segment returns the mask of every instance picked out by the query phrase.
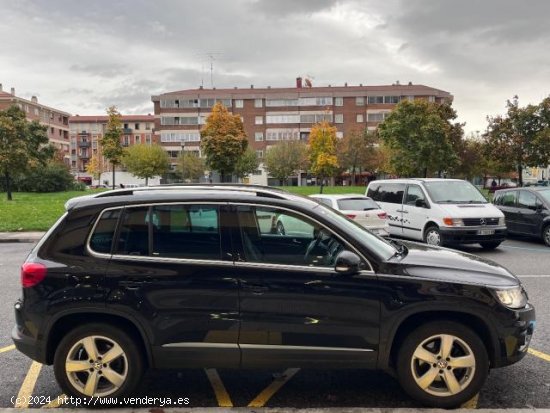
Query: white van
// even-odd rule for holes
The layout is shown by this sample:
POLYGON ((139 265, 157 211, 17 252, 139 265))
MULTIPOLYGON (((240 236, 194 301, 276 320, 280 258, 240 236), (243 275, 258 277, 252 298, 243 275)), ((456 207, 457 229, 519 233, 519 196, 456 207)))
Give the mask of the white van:
POLYGON ((390 235, 424 241, 432 245, 445 245, 478 243, 485 249, 495 249, 506 237, 506 227, 503 213, 490 203, 485 198, 477 188, 467 181, 455 179, 415 179, 397 179, 372 181, 367 188, 366 195, 376 201, 388 215, 390 235))

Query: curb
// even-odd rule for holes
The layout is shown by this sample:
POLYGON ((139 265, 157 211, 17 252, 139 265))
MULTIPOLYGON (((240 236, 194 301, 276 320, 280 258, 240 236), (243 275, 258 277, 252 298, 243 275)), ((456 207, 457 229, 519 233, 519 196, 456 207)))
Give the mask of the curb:
POLYGON ((46 232, 0 232, 0 243, 35 243, 39 241, 43 236, 46 232))

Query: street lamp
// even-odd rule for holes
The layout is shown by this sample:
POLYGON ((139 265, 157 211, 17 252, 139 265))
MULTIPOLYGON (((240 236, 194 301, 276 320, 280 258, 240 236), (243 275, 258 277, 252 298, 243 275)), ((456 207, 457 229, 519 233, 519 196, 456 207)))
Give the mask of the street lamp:
POLYGON ((181 146, 181 158, 182 176, 182 183, 185 183, 185 176, 184 164, 185 146, 185 142, 182 137, 181 146))

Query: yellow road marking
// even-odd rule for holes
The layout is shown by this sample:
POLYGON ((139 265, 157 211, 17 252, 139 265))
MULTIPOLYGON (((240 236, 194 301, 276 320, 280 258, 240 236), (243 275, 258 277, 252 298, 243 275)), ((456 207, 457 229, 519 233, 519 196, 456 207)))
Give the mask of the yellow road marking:
POLYGON ((479 397, 479 393, 477 393, 473 398, 466 402, 461 405, 460 407, 464 409, 477 409, 477 406, 479 397))
POLYGON ((531 354, 546 361, 550 362, 550 355, 533 349, 529 347, 528 352, 531 354))
POLYGON ((15 349, 15 345, 11 345, 9 346, 5 346, 7 347, 0 348, 0 353, 1 353, 13 350, 15 349))
POLYGON ((18 401, 15 405, 15 408, 27 408, 29 405, 30 399, 34 390, 35 385, 41 370, 43 364, 33 361, 30 367, 17 396, 18 401))
POLYGON ((268 386, 253 400, 248 404, 248 407, 263 407, 276 392, 300 370, 299 368, 291 368, 283 372, 281 376, 276 378, 272 383, 268 386))
POLYGON ((54 400, 49 403, 42 406, 41 408, 47 409, 52 408, 57 408, 64 403, 65 396, 66 397, 68 397, 64 394, 60 394, 62 395, 57 396, 54 400))
POLYGON ((204 369, 207 376, 214 391, 219 407, 233 407, 231 399, 216 369, 204 369))

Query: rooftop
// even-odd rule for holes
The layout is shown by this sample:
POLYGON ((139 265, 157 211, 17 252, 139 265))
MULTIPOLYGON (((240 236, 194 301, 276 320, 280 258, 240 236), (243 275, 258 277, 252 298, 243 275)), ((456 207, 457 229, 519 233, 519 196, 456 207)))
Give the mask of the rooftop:
MULTIPOLYGON (((87 123, 106 123, 109 118, 105 115, 98 115, 84 116, 77 115, 69 117, 69 122, 74 123, 84 122, 87 123)), ((140 121, 153 122, 155 118, 154 115, 122 115, 121 118, 122 121, 140 121)))

